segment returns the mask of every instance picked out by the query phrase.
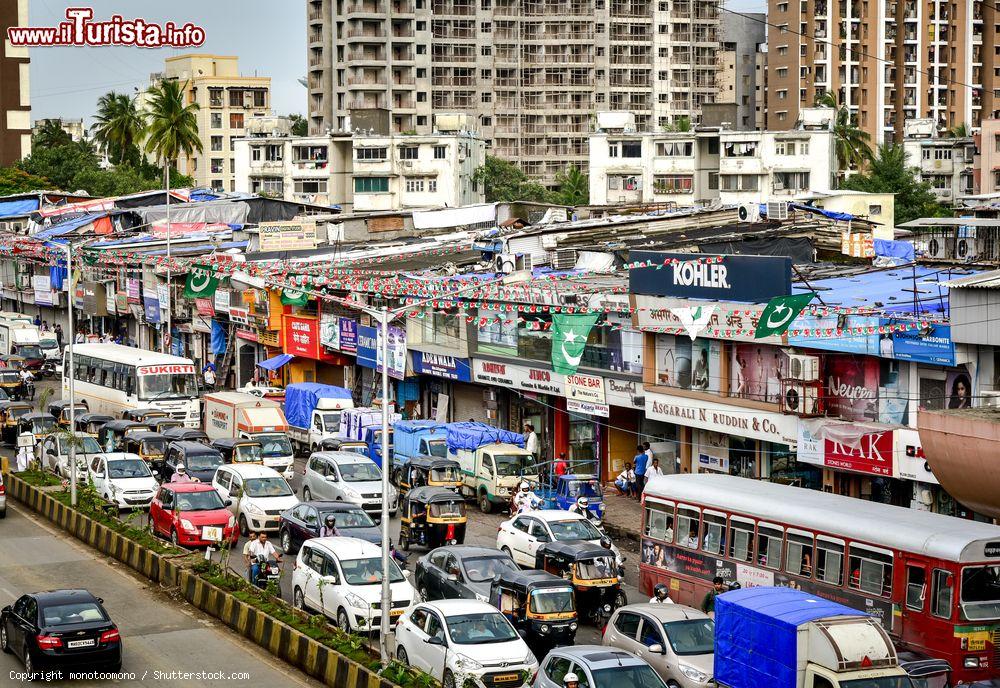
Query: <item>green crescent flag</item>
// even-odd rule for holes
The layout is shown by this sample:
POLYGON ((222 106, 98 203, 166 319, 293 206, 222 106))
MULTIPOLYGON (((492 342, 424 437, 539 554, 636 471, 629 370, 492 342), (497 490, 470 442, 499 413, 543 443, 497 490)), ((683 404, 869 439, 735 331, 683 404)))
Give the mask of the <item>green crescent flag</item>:
POLYGON ((553 326, 551 360, 554 372, 567 375, 574 374, 580 364, 591 329, 596 323, 601 314, 552 314, 552 320, 553 326))
POLYGON ((308 301, 308 295, 302 291, 288 288, 283 288, 281 295, 281 302, 286 305, 301 306, 307 305, 308 301))
POLYGON ((209 298, 213 297, 220 281, 215 272, 210 266, 193 264, 188 274, 183 295, 186 298, 209 298))
POLYGON ((786 332, 795 319, 816 295, 815 293, 806 293, 773 297, 762 311, 755 330, 754 338, 759 339, 775 335, 780 335, 786 332))

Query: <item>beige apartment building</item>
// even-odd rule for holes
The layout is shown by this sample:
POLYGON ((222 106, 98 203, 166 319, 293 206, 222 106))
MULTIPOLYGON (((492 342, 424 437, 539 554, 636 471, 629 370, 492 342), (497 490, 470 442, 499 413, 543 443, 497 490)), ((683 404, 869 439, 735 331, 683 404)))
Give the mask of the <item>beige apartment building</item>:
POLYGON ((310 134, 350 130, 350 111, 363 108, 391 109, 393 132, 433 133, 433 112, 465 112, 496 156, 516 161, 526 173, 548 184, 571 163, 586 168, 593 113, 602 109, 634 112, 642 129, 667 128, 686 117, 697 122, 701 105, 714 100, 718 67, 719 27, 718 0, 309 0, 307 37, 310 134))
POLYGON ((930 0, 769 0, 767 128, 772 129, 793 128, 801 107, 812 105, 818 92, 830 91, 856 115, 859 126, 870 134, 873 143, 902 139, 904 120, 930 117, 941 130, 964 124, 976 130, 1000 105, 1000 15, 994 3, 980 0, 945 2, 930 0))
MULTIPOLYGON (((251 117, 269 115, 271 106, 270 77, 240 76, 237 57, 205 54, 188 54, 165 59, 165 72, 151 76, 151 84, 166 79, 176 79, 186 84, 186 101, 199 103, 197 117, 203 150, 189 157, 183 155, 178 162, 178 171, 194 178, 196 186, 225 191, 235 191, 236 187, 234 150, 235 140, 246 136, 246 124, 251 117)), ((139 105, 141 110, 147 94, 141 94, 139 105)))

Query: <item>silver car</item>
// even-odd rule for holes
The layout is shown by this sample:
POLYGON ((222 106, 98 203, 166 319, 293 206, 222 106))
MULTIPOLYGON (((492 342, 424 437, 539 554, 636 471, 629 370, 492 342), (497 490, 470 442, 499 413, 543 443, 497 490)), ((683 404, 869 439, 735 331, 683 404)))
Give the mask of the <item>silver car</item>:
POLYGON ((664 682, 646 662, 627 652, 613 648, 593 645, 580 645, 555 648, 542 661, 532 685, 536 688, 564 688, 564 678, 567 673, 575 673, 579 679, 579 685, 591 688, 664 688, 664 682))
POLYGON ((656 604, 642 603, 618 608, 609 621, 602 644, 628 651, 647 661, 671 688, 705 688, 713 685, 714 621, 699 610, 676 604, 656 604))
MULTIPOLYGON (((307 461, 302 482, 302 501, 316 500, 339 501, 356 504, 376 520, 380 519, 382 506, 382 472, 371 459, 352 452, 331 451, 313 453, 307 461)), ((395 516, 397 508, 397 492, 391 485, 388 497, 391 515, 395 516)))

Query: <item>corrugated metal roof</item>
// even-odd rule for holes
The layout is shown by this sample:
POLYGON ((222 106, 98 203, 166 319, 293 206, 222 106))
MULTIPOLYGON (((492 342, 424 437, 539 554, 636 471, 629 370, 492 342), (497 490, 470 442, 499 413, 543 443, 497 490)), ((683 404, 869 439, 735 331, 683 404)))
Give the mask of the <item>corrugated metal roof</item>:
POLYGON ((1000 288, 1000 269, 987 272, 951 280, 942 284, 950 288, 981 288, 985 289, 994 288, 1000 288))

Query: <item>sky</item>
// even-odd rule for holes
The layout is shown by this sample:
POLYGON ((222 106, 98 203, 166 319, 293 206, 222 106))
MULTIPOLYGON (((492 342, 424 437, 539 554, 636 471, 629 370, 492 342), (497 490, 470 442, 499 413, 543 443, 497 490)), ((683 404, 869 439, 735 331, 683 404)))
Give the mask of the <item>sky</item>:
MULTIPOLYGON (((29 0, 29 14, 32 27, 55 26, 65 19, 66 6, 93 7, 95 20, 105 20, 114 14, 160 23, 171 21, 179 25, 191 22, 205 29, 207 42, 199 48, 181 50, 126 47, 40 47, 30 49, 32 119, 55 117, 83 118, 89 126, 99 97, 111 90, 131 92, 133 87, 146 88, 150 73, 162 71, 165 58, 190 51, 239 56, 241 74, 272 77, 272 106, 277 114, 305 113, 307 91, 297 80, 306 76, 306 0, 100 0, 78 0, 70 4, 63 0, 29 0)), ((725 5, 735 10, 762 12, 766 6, 765 0, 732 0, 725 5)))

